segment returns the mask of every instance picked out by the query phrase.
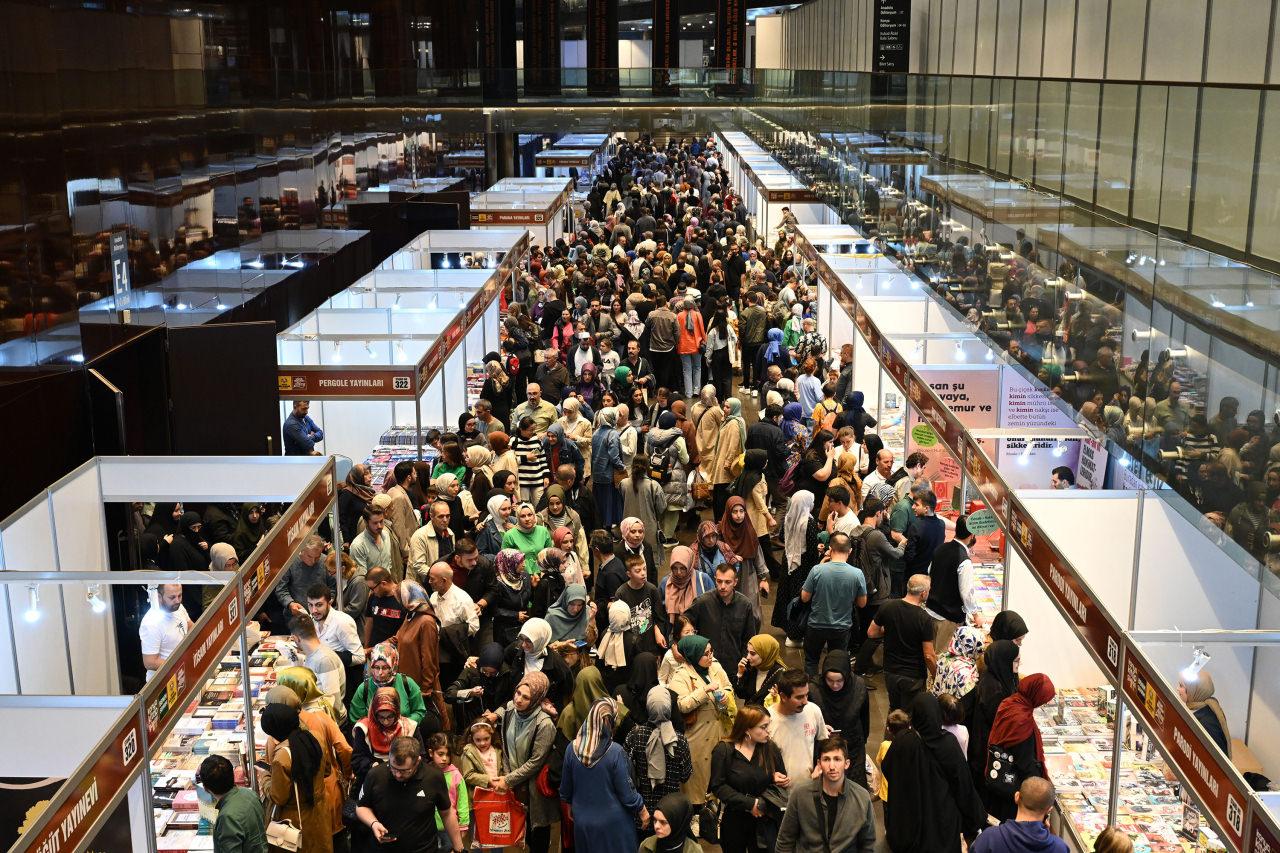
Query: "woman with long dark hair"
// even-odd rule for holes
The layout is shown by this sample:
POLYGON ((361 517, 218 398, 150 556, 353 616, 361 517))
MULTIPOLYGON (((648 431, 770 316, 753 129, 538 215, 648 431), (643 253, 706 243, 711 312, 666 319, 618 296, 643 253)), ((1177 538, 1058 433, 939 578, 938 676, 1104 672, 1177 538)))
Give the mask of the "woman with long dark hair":
POLYGON ((632 461, 628 478, 622 482, 620 489, 623 497, 623 518, 636 517, 645 524, 645 540, 656 554, 662 554, 658 536, 667 506, 667 496, 662 486, 650 476, 650 458, 645 454, 637 454, 632 461))
POLYGON ((729 738, 716 745, 711 756, 710 790, 725 807, 720 834, 720 845, 724 853, 767 853, 773 849, 781 816, 778 803, 785 802, 786 790, 794 783, 786 777, 783 758, 778 747, 770 738, 768 730, 769 714, 760 706, 746 705, 738 710, 729 738))

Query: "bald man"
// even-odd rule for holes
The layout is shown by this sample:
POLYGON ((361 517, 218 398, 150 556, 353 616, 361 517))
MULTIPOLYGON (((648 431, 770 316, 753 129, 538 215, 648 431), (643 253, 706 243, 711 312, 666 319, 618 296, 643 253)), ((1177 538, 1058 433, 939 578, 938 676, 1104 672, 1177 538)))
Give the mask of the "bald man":
POLYGON ((1013 797, 1017 807, 1016 818, 984 831, 970 849, 974 853, 1067 853, 1068 847, 1062 839, 1052 834, 1044 822, 1054 805, 1056 794, 1053 784, 1048 780, 1040 777, 1027 777, 1013 797))
POLYGON ((182 603, 183 596, 181 584, 164 584, 159 586, 155 594, 155 603, 144 616, 139 627, 143 665, 147 671, 146 680, 150 680, 176 648, 189 631, 193 623, 182 603))
POLYGON ((440 561, 433 564, 428 573, 427 582, 432 591, 430 602, 440 623, 442 629, 455 624, 466 624, 468 636, 475 636, 479 630, 479 611, 470 595, 460 587, 453 583, 453 570, 448 562, 440 561))

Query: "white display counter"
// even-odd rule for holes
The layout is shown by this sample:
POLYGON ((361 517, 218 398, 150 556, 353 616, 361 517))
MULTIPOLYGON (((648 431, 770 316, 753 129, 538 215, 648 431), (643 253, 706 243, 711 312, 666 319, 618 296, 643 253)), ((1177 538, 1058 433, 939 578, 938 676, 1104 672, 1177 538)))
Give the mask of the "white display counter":
POLYGON ((483 192, 473 194, 470 201, 470 220, 473 228, 527 226, 534 246, 549 246, 565 233, 573 231, 575 226, 573 210, 570 204, 572 181, 567 178, 507 178, 483 192))

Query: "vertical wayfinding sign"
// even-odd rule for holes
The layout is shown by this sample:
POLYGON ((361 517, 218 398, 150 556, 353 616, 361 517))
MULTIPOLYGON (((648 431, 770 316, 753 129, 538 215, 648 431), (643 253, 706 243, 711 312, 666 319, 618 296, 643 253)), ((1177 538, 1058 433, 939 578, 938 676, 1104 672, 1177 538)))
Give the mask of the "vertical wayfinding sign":
POLYGON ((909 69, 910 25, 911 0, 875 0, 873 70, 879 73, 907 73, 909 69))
POLYGON ((128 308, 128 297, 131 291, 131 287, 127 231, 113 231, 110 236, 110 253, 112 269, 112 285, 117 307, 128 308))

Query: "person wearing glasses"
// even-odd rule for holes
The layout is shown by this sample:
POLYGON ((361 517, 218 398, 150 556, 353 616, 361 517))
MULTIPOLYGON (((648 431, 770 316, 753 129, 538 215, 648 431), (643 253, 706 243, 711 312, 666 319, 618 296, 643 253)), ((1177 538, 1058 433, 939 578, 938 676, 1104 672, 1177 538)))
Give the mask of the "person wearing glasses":
POLYGON ((463 851, 462 837, 456 813, 452 807, 444 775, 433 763, 422 759, 422 744, 416 737, 400 736, 391 743, 389 764, 380 764, 370 770, 362 789, 356 814, 359 821, 367 826, 381 849, 403 853, 434 853, 439 849, 436 816, 439 812, 455 853, 463 851))

